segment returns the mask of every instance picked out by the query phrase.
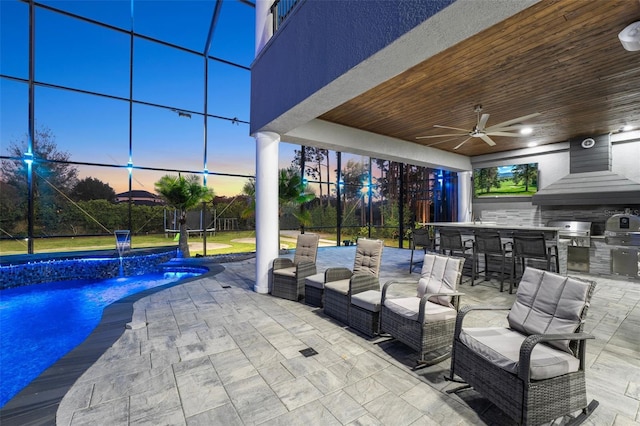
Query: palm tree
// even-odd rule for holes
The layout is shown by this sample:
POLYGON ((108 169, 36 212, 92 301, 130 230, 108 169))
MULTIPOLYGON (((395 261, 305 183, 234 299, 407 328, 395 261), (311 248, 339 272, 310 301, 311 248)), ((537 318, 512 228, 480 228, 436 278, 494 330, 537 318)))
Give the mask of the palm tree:
MULTIPOLYGON (((294 167, 280 169, 279 177, 279 216, 282 216, 282 208, 287 205, 296 205, 301 206, 315 198, 315 194, 311 192, 307 192, 306 184, 301 177, 298 169, 294 167)), ((245 184, 242 190, 243 193, 248 196, 249 202, 246 208, 242 213, 242 217, 245 218, 255 215, 255 179, 251 178, 245 184)), ((305 210, 293 215, 300 221, 302 231, 304 232, 304 226, 309 224, 311 219, 309 212, 305 210)))
POLYGON ((213 190, 201 185, 198 175, 190 175, 186 178, 178 174, 178 176, 166 175, 162 176, 155 184, 156 191, 167 203, 170 206, 180 210, 179 229, 179 249, 184 257, 190 257, 188 242, 188 236, 186 222, 186 215, 188 210, 196 206, 200 203, 212 200, 214 195, 213 190))

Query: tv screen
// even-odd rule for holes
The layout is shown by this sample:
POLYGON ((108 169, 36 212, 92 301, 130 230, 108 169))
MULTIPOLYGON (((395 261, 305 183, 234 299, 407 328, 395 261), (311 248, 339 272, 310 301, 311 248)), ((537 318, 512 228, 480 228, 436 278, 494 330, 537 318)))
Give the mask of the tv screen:
POLYGON ((537 192, 538 176, 538 170, 537 163, 529 163, 527 164, 509 165, 475 169, 473 173, 474 191, 474 196, 480 198, 485 197, 489 198, 498 197, 531 196, 537 192))

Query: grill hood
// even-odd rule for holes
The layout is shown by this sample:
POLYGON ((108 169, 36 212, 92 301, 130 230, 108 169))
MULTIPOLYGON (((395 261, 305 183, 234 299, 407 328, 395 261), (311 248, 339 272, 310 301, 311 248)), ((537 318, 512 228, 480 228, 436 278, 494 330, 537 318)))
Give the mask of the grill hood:
POLYGON ((592 138, 577 138, 570 140, 570 174, 539 190, 532 198, 532 204, 537 205, 609 205, 636 204, 640 203, 640 183, 636 182, 618 174, 611 172, 611 145, 609 135, 603 135, 592 138))

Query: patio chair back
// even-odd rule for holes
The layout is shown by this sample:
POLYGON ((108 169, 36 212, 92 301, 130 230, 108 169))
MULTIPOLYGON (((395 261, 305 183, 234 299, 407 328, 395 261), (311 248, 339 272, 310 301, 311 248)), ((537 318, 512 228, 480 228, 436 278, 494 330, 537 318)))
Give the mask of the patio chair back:
POLYGON ((314 263, 316 263, 319 240, 319 234, 301 234, 297 236, 297 241, 296 248, 294 258, 294 264, 298 264, 302 261, 308 261, 314 263))
POLYGON ((378 277, 381 264, 382 253, 384 245, 382 240, 359 238, 357 242, 353 273, 354 274, 371 274, 378 277))

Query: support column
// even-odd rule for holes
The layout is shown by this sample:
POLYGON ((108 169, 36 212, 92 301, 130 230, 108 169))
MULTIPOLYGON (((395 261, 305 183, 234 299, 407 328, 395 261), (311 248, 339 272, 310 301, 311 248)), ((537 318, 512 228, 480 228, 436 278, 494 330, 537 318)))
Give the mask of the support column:
POLYGON ((253 290, 259 293, 269 293, 269 284, 270 270, 273 261, 279 254, 278 175, 278 150, 280 139, 278 134, 270 132, 259 132, 254 135, 256 142, 256 189, 255 193, 256 203, 256 283, 253 290))
POLYGON ((256 0, 255 13, 255 36, 256 40, 255 47, 255 56, 257 57, 260 51, 272 36, 273 34, 273 26, 272 22, 273 18, 270 9, 273 2, 272 0, 256 0))
POLYGON ((473 221, 472 202, 473 196, 472 171, 467 171, 463 172, 458 172, 458 222, 469 222, 473 221))

